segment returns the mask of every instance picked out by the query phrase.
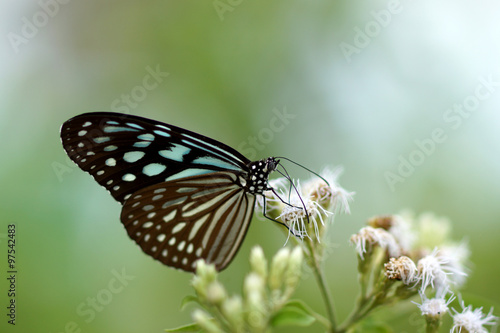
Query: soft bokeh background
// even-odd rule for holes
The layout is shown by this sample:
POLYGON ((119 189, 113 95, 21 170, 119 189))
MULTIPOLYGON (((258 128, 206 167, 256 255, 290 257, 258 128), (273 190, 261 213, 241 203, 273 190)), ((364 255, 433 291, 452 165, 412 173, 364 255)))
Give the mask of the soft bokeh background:
MULTIPOLYGON (((492 1, 401 1, 397 6, 388 1, 154 1, 43 1, 1 2, 0 159, 0 207, 1 275, 5 273, 7 223, 17 224, 18 292, 17 332, 71 332, 77 327, 84 332, 158 332, 190 321, 189 309, 178 309, 184 296, 191 293, 189 274, 169 269, 147 257, 129 240, 119 220, 120 207, 104 189, 68 161, 59 142, 59 127, 64 121, 79 113, 101 110, 124 111, 170 123, 208 135, 258 158, 283 154, 317 171, 326 165, 345 167, 340 183, 356 193, 351 215, 338 217, 328 239, 336 246, 325 263, 340 318, 347 316, 357 294, 355 255, 347 240, 372 215, 394 213, 406 207, 417 212, 430 211, 451 218, 455 239, 468 239, 472 252, 471 275, 463 294, 488 308, 494 304, 500 312, 499 257, 500 207, 500 142, 499 127, 500 85, 491 85, 492 92, 471 111, 450 123, 446 121, 447 110, 466 101, 471 103, 481 78, 500 82, 499 3, 492 1), (386 179, 386 172, 397 174, 400 161, 418 155, 416 141, 429 139, 437 127, 447 136, 402 181, 390 186, 386 179), (120 291, 93 315, 87 302, 98 295, 104 298, 116 271, 130 277, 120 291), (170 74, 154 88, 127 106, 119 99, 140 90, 149 68, 170 74), (293 115, 278 129, 270 132, 277 110, 293 115), (359 49, 347 56, 341 49, 348 44, 359 49), (356 35, 367 28, 372 36, 367 41, 356 35), (225 11, 219 14, 215 7, 218 3, 225 11), (27 22, 36 22, 35 31, 27 22)), ((273 223, 256 218, 235 261, 220 277, 232 292, 239 292, 251 246, 261 244, 269 257, 283 245, 285 238, 273 223)), ((323 305, 312 277, 305 278, 296 296, 304 299, 322 313, 323 305)), ((419 316, 416 306, 409 304, 404 318, 385 317, 400 331, 414 332, 419 316)), ((6 279, 0 279, 1 331, 6 327, 6 279)), ((292 166, 288 169, 297 177, 308 177, 305 172, 292 166)))

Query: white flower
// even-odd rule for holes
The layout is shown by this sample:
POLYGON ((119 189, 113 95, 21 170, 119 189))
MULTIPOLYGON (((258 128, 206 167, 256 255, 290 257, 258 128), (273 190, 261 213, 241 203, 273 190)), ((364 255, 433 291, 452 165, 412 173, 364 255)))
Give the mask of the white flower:
POLYGON ((304 193, 307 193, 312 199, 333 212, 337 212, 350 213, 349 204, 355 192, 348 192, 338 184, 338 179, 342 172, 342 168, 337 168, 333 170, 325 168, 320 174, 323 179, 319 178, 314 178, 303 185, 303 189, 304 193))
POLYGON ((446 300, 446 296, 448 293, 448 289, 443 288, 436 292, 435 298, 428 299, 426 295, 421 291, 419 292, 422 300, 422 304, 414 303, 418 306, 422 313, 422 315, 436 319, 441 317, 449 311, 448 306, 455 298, 452 293, 448 300, 446 300))
POLYGON ((440 257, 447 261, 446 266, 448 270, 452 273, 449 277, 451 282, 457 287, 461 287, 465 283, 467 275, 466 271, 467 271, 465 264, 468 260, 470 255, 470 252, 466 242, 463 242, 458 244, 452 245, 445 245, 440 247, 439 254, 440 257))
POLYGON ((414 262, 410 258, 405 256, 402 256, 398 258, 390 258, 389 262, 384 264, 385 274, 388 279, 393 279, 402 280, 405 285, 408 285, 418 280, 418 271, 416 266, 414 262))
POLYGON ((383 216, 377 216, 372 218, 368 220, 368 225, 375 228, 381 228, 387 231, 392 234, 400 246, 402 251, 406 254, 408 254, 412 248, 415 242, 417 236, 412 227, 411 219, 404 218, 399 215, 387 215, 383 216))
POLYGON ((445 270, 446 266, 445 266, 448 262, 446 259, 438 255, 439 251, 436 247, 432 253, 424 257, 418 261, 417 267, 419 271, 419 274, 422 285, 421 286, 421 292, 425 292, 426 289, 430 284, 432 288, 447 288, 449 284, 448 275, 450 273, 445 270))
POLYGON ((482 307, 477 309, 473 310, 471 305, 465 307, 463 300, 461 304, 463 311, 460 313, 454 309, 455 315, 453 315, 453 321, 454 325, 450 331, 451 333, 455 332, 464 333, 468 332, 481 333, 485 333, 489 332, 482 326, 487 325, 494 325, 498 318, 492 315, 493 309, 491 309, 489 313, 485 315, 482 312, 482 307))
POLYGON ((321 173, 321 177, 315 177, 301 186, 299 182, 295 182, 292 184, 290 180, 285 178, 281 178, 268 182, 275 191, 269 191, 265 193, 265 198, 262 196, 258 196, 258 204, 263 207, 265 202, 265 210, 270 212, 275 211, 280 212, 277 218, 281 220, 288 228, 290 233, 300 238, 310 237, 313 232, 319 242, 327 217, 334 215, 334 212, 349 212, 349 201, 351 200, 353 193, 348 192, 338 184, 337 179, 340 173, 340 168, 334 171, 326 170, 321 173))
POLYGON ((377 245, 384 249, 388 251, 390 257, 399 257, 401 254, 401 249, 399 245, 392 234, 383 229, 379 228, 374 228, 369 226, 361 229, 358 233, 352 236, 350 240, 352 244, 354 244, 359 255, 363 260, 364 256, 364 253, 368 253, 367 246, 377 245))
POLYGON ((409 253, 413 246, 417 237, 416 233, 413 231, 411 222, 396 214, 393 218, 392 224, 388 231, 392 234, 399 244, 401 248, 404 253, 409 253))
POLYGON ((303 196, 301 201, 298 197, 292 197, 290 201, 290 206, 287 205, 283 208, 282 212, 278 217, 289 229, 290 233, 301 238, 309 236, 308 228, 314 230, 318 242, 320 233, 319 228, 325 225, 323 216, 327 217, 333 214, 333 213, 326 210, 317 202, 304 197, 303 196))

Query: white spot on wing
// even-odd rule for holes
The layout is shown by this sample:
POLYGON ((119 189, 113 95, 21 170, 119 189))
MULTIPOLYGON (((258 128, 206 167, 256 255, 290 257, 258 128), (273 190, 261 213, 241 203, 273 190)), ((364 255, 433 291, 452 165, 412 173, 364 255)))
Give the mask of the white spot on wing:
POLYGON ((209 215, 209 214, 205 215, 203 217, 196 221, 194 225, 189 234, 189 235, 188 239, 191 240, 195 237, 200 228, 205 222, 207 219, 209 215))
POLYGON ((116 166, 116 160, 113 158, 108 158, 105 162, 106 165, 109 166, 116 166))
POLYGON ((157 124, 156 123, 156 127, 164 129, 168 131, 170 131, 172 130, 168 127, 163 125, 157 124))
POLYGON ((113 151, 117 149, 117 146, 113 145, 108 145, 110 146, 106 146, 104 149, 104 151, 113 151))
POLYGON ((140 129, 144 129, 143 127, 137 124, 133 123, 126 123, 127 126, 128 124, 128 126, 140 129))
POLYGON ((144 228, 151 228, 149 227, 153 226, 153 222, 149 221, 145 223, 141 226, 144 228))
POLYGON ((175 226, 172 230, 173 235, 174 234, 180 231, 185 227, 186 223, 185 222, 181 222, 176 225, 175 226))
POLYGON ((154 205, 146 205, 141 208, 145 211, 149 211, 154 209, 154 205))
POLYGON ((153 196, 152 200, 155 201, 160 199, 164 196, 162 194, 158 194, 158 195, 153 196))
POLYGON ((88 132, 86 130, 82 130, 78 132, 78 136, 83 136, 88 132))
POLYGON ((125 153, 123 158, 126 162, 130 163, 134 163, 141 159, 145 154, 144 152, 140 151, 131 151, 125 153))
POLYGON ((138 139, 141 140, 153 141, 155 137, 153 137, 155 136, 149 133, 145 133, 147 134, 142 134, 137 136, 138 139))
POLYGON ((87 127, 91 125, 92 123, 89 121, 85 122, 82 126, 83 127, 87 127))
POLYGON ((141 148, 145 148, 149 146, 151 143, 151 141, 138 141, 133 144, 133 147, 141 148))
POLYGON ((241 170, 241 168, 232 164, 229 163, 223 160, 209 156, 205 156, 207 157, 199 157, 192 161, 192 163, 197 164, 211 165, 214 166, 226 169, 239 170, 241 170))
POLYGON ((161 150, 158 152, 160 156, 169 159, 180 162, 182 162, 185 154, 186 156, 191 150, 191 149, 185 146, 176 144, 173 144, 173 145, 170 149, 166 150, 161 150))
POLYGON ((166 223, 172 220, 175 216, 177 211, 175 210, 172 211, 168 214, 163 217, 164 222, 166 223))
POLYGON ((109 141, 110 141, 110 137, 95 137, 97 138, 93 138, 93 141, 99 144, 102 143, 109 141))
POLYGON ((160 135, 166 137, 170 137, 170 134, 166 132, 158 130, 154 130, 153 132, 158 135, 160 135))
POLYGON ((190 168, 192 169, 187 169, 180 172, 176 174, 170 176, 165 179, 165 181, 169 181, 187 177, 197 175, 198 175, 215 172, 212 170, 190 168))
POLYGON ((145 166, 144 167, 142 171, 145 175, 150 176, 155 176, 163 172, 166 168, 166 166, 162 164, 156 163, 152 163, 145 166))
POLYGON ((122 180, 127 181, 134 181, 136 178, 136 176, 132 174, 128 173, 124 175, 123 174, 122 180))
POLYGON ((103 130, 105 131, 103 132, 110 133, 120 132, 129 131, 139 131, 136 129, 128 127, 114 126, 105 126, 103 130))
POLYGON ((157 240, 160 242, 163 242, 165 240, 166 236, 165 234, 160 234, 157 236, 157 240))

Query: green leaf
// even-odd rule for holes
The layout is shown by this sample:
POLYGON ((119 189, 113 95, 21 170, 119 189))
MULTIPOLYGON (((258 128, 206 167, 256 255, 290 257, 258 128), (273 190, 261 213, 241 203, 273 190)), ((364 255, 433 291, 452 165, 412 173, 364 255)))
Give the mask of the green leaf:
POLYGON ((191 303, 195 303, 200 304, 196 296, 191 295, 187 295, 189 296, 184 297, 181 303, 181 305, 180 307, 182 311, 186 306, 187 304, 191 303))
POLYGON ((165 329, 165 332, 197 332, 201 331, 201 329, 198 324, 194 323, 171 329, 165 329))
POLYGON ((310 310, 298 301, 293 301, 288 303, 273 316, 271 320, 271 327, 286 326, 303 326, 301 327, 309 326, 316 321, 315 317, 309 314, 310 310))
POLYGON ((300 300, 289 300, 283 307, 296 308, 314 317, 319 316, 319 314, 318 314, 311 309, 307 304, 300 300))

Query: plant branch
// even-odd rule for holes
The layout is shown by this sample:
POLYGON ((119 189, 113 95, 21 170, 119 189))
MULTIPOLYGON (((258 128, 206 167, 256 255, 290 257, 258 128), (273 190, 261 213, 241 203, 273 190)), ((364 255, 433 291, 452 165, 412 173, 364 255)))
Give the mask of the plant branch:
POLYGON ((313 271, 320 289, 320 292, 324 301, 330 325, 329 332, 336 332, 337 323, 335 314, 333 301, 323 272, 321 268, 321 259, 314 245, 310 239, 307 239, 305 243, 306 243, 310 254, 309 263, 313 271))

